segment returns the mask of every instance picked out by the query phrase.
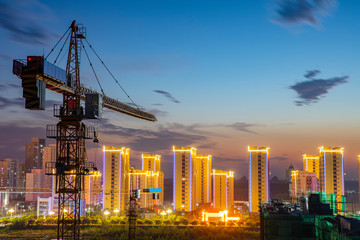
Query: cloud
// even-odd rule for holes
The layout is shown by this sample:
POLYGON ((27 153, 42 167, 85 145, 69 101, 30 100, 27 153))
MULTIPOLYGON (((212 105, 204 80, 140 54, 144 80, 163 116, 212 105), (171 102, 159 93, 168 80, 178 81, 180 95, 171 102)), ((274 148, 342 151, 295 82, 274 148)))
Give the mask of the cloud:
POLYGON ((48 20, 50 14, 48 9, 44 5, 37 1, 20 1, 16 0, 14 1, 4 1, 0 2, 0 27, 6 30, 10 35, 12 40, 19 42, 32 45, 46 45, 51 35, 54 35, 51 30, 44 27, 40 22, 44 22, 44 20, 48 20))
POLYGON ((348 80, 349 76, 344 76, 340 77, 335 77, 327 79, 313 79, 300 82, 296 83, 288 88, 292 89, 297 92, 298 96, 301 100, 295 101, 296 105, 300 106, 305 105, 310 105, 311 103, 315 103, 319 101, 320 97, 324 97, 328 92, 331 89, 336 86, 346 83, 348 83, 348 80))
MULTIPOLYGON (((193 145, 199 142, 203 143, 208 141, 208 137, 202 134, 196 133, 191 133, 184 131, 179 131, 170 127, 167 127, 160 125, 155 129, 139 129, 122 127, 111 123, 108 119, 103 119, 99 130, 100 134, 106 134, 113 135, 122 139, 127 139, 127 146, 137 151, 147 151, 151 152, 164 150, 169 149, 174 145, 184 146, 193 145)), ((101 135, 99 137, 101 140, 101 135)))
POLYGON ((24 99, 22 98, 11 98, 1 97, 0 95, 0 110, 5 108, 14 106, 23 107, 25 106, 24 99))
POLYGON ((155 115, 155 116, 159 116, 164 117, 168 115, 169 113, 167 111, 163 111, 155 108, 153 109, 151 109, 147 112, 149 112, 155 115))
POLYGON ((308 72, 304 74, 304 77, 310 79, 314 77, 320 73, 321 73, 320 70, 309 70, 311 71, 306 71, 308 72))
POLYGON ((232 128, 238 131, 249 133, 257 134, 257 133, 249 129, 249 128, 253 127, 264 126, 264 125, 255 124, 251 124, 240 122, 235 122, 235 123, 227 125, 225 126, 228 127, 232 128))
POLYGON ((167 99, 168 97, 168 100, 173 102, 176 103, 180 103, 180 101, 176 99, 168 92, 161 90, 153 90, 154 92, 164 95, 167 99))
POLYGON ((288 25, 307 24, 312 26, 316 26, 319 22, 319 18, 322 16, 328 15, 330 10, 336 6, 336 0, 276 0, 277 8, 275 11, 277 16, 274 21, 283 25, 288 25))
POLYGON ((279 161, 286 161, 290 158, 286 157, 286 155, 282 156, 278 156, 272 157, 269 159, 272 161, 276 160, 279 161))

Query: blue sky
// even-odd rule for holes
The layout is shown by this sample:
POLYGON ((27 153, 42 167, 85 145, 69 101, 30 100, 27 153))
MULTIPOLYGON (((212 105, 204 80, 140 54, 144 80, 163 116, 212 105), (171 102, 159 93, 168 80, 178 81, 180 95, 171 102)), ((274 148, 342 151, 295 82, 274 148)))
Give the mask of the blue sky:
MULTIPOLYGON (((171 171, 171 145, 176 144, 196 146, 200 154, 213 154, 215 169, 235 170, 237 177, 247 175, 247 145, 269 146, 271 150, 271 170, 273 175, 283 176, 286 167, 292 163, 300 170, 302 153, 316 154, 319 146, 323 145, 345 147, 345 168, 348 179, 358 179, 358 167, 356 157, 360 152, 357 134, 360 130, 359 89, 360 40, 359 2, 355 0, 339 1, 330 0, 304 1, 269 0, 217 1, 108 1, 23 1, 1 1, 0 20, 0 64, 1 80, 0 125, 5 136, 0 141, 0 157, 13 157, 23 160, 23 146, 33 135, 44 136, 43 125, 55 123, 50 106, 45 112, 32 112, 22 108, 21 89, 7 85, 11 83, 20 86, 21 81, 11 74, 12 59, 35 55, 47 54, 74 19, 86 26, 88 39, 136 103, 157 114, 158 123, 150 123, 106 111, 99 125, 101 143, 132 148, 131 159, 136 166, 140 166, 139 159, 141 152, 162 154, 165 174, 171 171), (307 72, 314 70, 321 72, 310 78, 303 77, 307 72), (173 99, 169 98, 153 90, 168 92, 173 99), (304 94, 301 99, 295 89, 304 94), (24 134, 13 135, 17 131, 24 134), (11 125, 15 131, 8 130, 11 125)), ((107 95, 125 102, 130 102, 92 55, 95 67, 107 95)), ((81 66, 82 84, 99 90, 87 61, 83 56, 81 66)), ((61 100, 60 96, 47 91, 47 100, 61 100)), ((91 149, 92 142, 88 152, 90 159, 102 157, 91 149)), ((59 63, 64 66, 66 57, 59 63)))

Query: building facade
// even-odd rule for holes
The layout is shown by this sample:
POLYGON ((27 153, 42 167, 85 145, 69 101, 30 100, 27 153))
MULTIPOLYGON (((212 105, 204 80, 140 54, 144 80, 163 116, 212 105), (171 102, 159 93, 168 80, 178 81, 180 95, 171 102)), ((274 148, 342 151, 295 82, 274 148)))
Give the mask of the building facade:
POLYGON ((259 207, 260 203, 265 203, 269 202, 269 153, 270 147, 264 147, 248 146, 249 160, 249 204, 250 212, 259 212, 259 207))
POLYGON ((319 186, 320 190, 326 194, 333 194, 336 196, 336 200, 338 204, 338 209, 342 209, 342 204, 344 193, 344 159, 343 161, 344 148, 334 147, 335 148, 320 146, 319 149, 319 186))
POLYGON ((17 197, 18 195, 19 194, 13 192, 19 192, 18 185, 18 177, 19 172, 18 167, 18 162, 16 159, 6 158, 0 160, 0 191, 3 192, 8 192, 9 201, 17 197))
POLYGON ((174 161, 173 178, 173 210, 177 212, 183 212, 181 213, 191 212, 195 210, 195 198, 193 181, 194 175, 194 163, 196 159, 196 148, 190 147, 185 147, 173 146, 174 161))
POLYGON ((45 175, 45 171, 47 163, 54 162, 56 162, 56 144, 49 144, 48 146, 43 148, 43 152, 42 157, 43 158, 42 163, 42 168, 44 176, 45 181, 44 182, 42 188, 48 192, 48 193, 43 196, 45 198, 54 197, 52 198, 57 198, 56 191, 56 186, 55 180, 56 182, 56 176, 54 175, 45 175))
POLYGON ((233 208, 234 202, 234 172, 230 171, 215 170, 215 168, 212 173, 213 199, 213 208, 220 210, 229 210, 233 208))
POLYGON ((120 210, 120 214, 125 214, 125 212, 128 208, 129 197, 130 191, 129 170, 130 150, 129 148, 119 147, 103 146, 103 200, 103 209, 115 210, 116 209, 120 210))
POLYGON ((42 159, 43 149, 45 145, 45 139, 33 138, 32 137, 32 141, 28 143, 26 143, 25 156, 25 173, 31 173, 32 168, 33 169, 42 169, 42 159))
POLYGON ((319 178, 320 174, 319 172, 320 172, 319 158, 320 158, 319 156, 304 154, 303 157, 303 171, 305 171, 315 173, 318 178, 319 178))
POLYGON ((212 183, 211 178, 212 160, 212 156, 210 155, 203 155, 197 154, 195 158, 194 165, 194 184, 195 200, 197 205, 205 204, 207 203, 211 203, 212 201, 212 195, 211 191, 212 187, 211 185, 212 183))
POLYGON ((45 180, 45 175, 42 170, 43 169, 33 169, 32 168, 31 173, 26 173, 26 187, 25 200, 28 204, 32 204, 34 207, 37 203, 37 199, 38 197, 43 198, 43 196, 47 195, 47 193, 43 188, 43 184, 45 180))
POLYGON ((319 182, 316 173, 296 170, 292 171, 291 176, 292 176, 291 183, 291 197, 293 202, 294 202, 300 197, 305 197, 308 195, 309 191, 319 191, 319 182))
POLYGON ((102 175, 100 171, 96 171, 91 175, 85 175, 84 198, 87 206, 90 207, 96 207, 100 205, 102 201, 102 182, 101 184, 102 179, 102 175))

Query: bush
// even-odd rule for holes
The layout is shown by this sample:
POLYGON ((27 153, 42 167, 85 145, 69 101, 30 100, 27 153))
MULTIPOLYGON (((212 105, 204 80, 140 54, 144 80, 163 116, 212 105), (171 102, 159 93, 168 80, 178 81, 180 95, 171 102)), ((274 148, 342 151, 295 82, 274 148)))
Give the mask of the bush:
POLYGON ((172 223, 175 225, 180 225, 180 221, 177 220, 172 223))
POLYGON ((189 223, 194 226, 199 224, 199 221, 195 219, 196 220, 193 220, 189 223))
POLYGON ((165 219, 163 222, 163 224, 168 225, 172 224, 170 223, 172 222, 168 219, 165 219))
POLYGON ((201 220, 200 225, 205 226, 207 225, 207 222, 206 221, 202 221, 201 220))
POLYGON ((154 221, 156 225, 161 225, 162 224, 162 220, 158 219, 157 219, 154 221))
POLYGON ((144 224, 143 220, 139 219, 137 219, 137 224, 141 224, 140 225, 144 224))
POLYGON ((187 218, 183 218, 181 221, 181 224, 186 225, 190 224, 189 223, 189 220, 187 218))
POLYGON ((27 222, 25 218, 17 218, 13 219, 13 220, 9 226, 9 229, 12 230, 18 230, 25 229, 26 227, 27 222))
POLYGON ((152 225, 153 223, 153 221, 149 219, 146 218, 143 220, 146 225, 152 225))

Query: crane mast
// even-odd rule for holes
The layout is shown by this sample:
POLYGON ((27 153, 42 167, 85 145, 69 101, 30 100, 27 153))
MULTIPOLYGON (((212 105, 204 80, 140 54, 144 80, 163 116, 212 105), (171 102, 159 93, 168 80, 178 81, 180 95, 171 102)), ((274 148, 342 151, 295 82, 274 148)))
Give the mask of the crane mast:
POLYGON ((74 20, 70 27, 71 29, 70 44, 66 70, 68 85, 72 85, 74 89, 74 93, 64 93, 63 98, 63 104, 59 116, 60 120, 56 127, 56 135, 49 134, 48 137, 56 138, 56 186, 56 192, 58 195, 58 231, 57 233, 58 239, 80 239, 80 227, 81 197, 84 190, 85 160, 86 139, 90 137, 86 133, 87 129, 85 125, 82 121, 84 115, 80 106, 81 95, 80 90, 79 55, 79 41, 83 38, 85 33, 80 31, 74 20))

